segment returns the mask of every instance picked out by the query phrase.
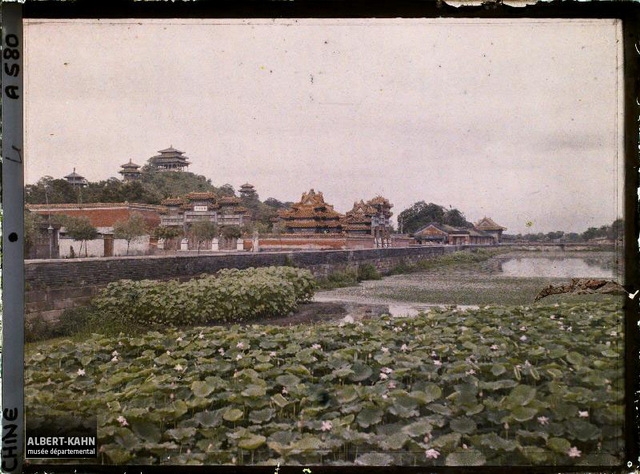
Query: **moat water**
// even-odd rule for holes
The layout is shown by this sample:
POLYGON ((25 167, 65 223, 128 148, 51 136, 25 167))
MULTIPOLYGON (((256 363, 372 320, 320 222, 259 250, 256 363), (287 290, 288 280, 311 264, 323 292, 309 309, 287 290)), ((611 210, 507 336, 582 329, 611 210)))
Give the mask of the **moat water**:
POLYGON ((443 267, 423 272, 391 276, 375 281, 365 281, 358 286, 318 292, 313 300, 320 302, 344 302, 373 305, 388 305, 390 314, 394 316, 412 316, 431 308, 454 305, 461 309, 472 308, 488 304, 531 304, 536 294, 549 284, 567 284, 571 278, 591 278, 620 280, 617 276, 621 271, 616 265, 614 252, 599 252, 574 254, 561 252, 521 252, 500 255, 480 264, 443 267))

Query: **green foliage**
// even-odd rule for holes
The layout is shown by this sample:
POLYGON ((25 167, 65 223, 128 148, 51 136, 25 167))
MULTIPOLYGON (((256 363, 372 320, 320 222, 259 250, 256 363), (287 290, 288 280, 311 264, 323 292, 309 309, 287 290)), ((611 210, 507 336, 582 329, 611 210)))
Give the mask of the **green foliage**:
POLYGON ((425 201, 420 201, 413 204, 410 208, 406 209, 400 213, 398 219, 402 224, 402 232, 408 234, 412 234, 428 224, 432 222, 466 228, 473 227, 473 224, 466 220, 463 213, 456 209, 451 208, 447 210, 444 206, 432 203, 427 204, 425 201))
POLYGON ((190 225, 189 229, 189 233, 192 238, 197 242, 199 251, 202 243, 208 240, 215 238, 218 234, 218 226, 214 222, 207 220, 202 220, 194 222, 190 225))
POLYGON ((42 204, 75 203, 80 200, 79 190, 70 184, 64 179, 55 179, 50 176, 44 176, 35 184, 25 186, 25 202, 29 204, 42 204))
POLYGON ((149 166, 143 166, 142 171, 141 182, 149 187, 163 199, 171 197, 183 196, 191 192, 216 192, 216 188, 211 183, 211 181, 204 176, 185 171, 177 172, 168 172, 158 171, 149 166))
POLYGON ((214 276, 209 275, 182 283, 176 281, 126 280, 110 283, 95 301, 96 307, 110 317, 146 325, 161 325, 178 326, 219 322, 235 322, 261 319, 288 314, 299 304, 311 300, 315 286, 315 280, 308 270, 285 267, 268 267, 242 270, 232 269, 221 270, 214 276))
POLYGON ((241 229, 237 226, 224 226, 221 230, 221 234, 223 238, 228 239, 235 239, 240 238, 242 234, 241 229))
POLYGON ((362 264, 358 266, 357 273, 357 278, 359 281, 372 280, 378 280, 383 279, 381 275, 373 264, 362 264))
POLYGON ((382 277, 374 265, 370 264, 363 264, 354 269, 347 269, 343 271, 336 271, 331 273, 326 277, 318 279, 318 287, 325 290, 354 286, 362 281, 369 280, 380 280, 382 277))
POLYGON ((358 278, 357 271, 350 269, 342 271, 334 271, 325 277, 318 280, 319 288, 326 290, 351 286, 357 285, 359 283, 358 278))
POLYGON ((471 251, 459 251, 445 254, 421 260, 415 264, 410 264, 404 261, 402 261, 391 270, 390 274, 404 274, 428 270, 435 268, 451 266, 477 263, 485 261, 498 254, 504 252, 504 250, 492 249, 493 250, 481 249, 474 249, 471 251))
POLYGON ((66 230, 66 234, 75 240, 80 241, 85 244, 85 256, 87 256, 88 252, 86 241, 95 239, 98 235, 97 229, 93 226, 88 218, 83 216, 79 217, 69 216, 59 216, 66 230))
POLYGON ((109 336, 116 336, 120 334, 127 334, 131 336, 145 332, 148 328, 133 321, 125 320, 104 313, 94 306, 90 306, 68 309, 63 312, 56 324, 51 324, 38 318, 25 324, 25 342, 32 342, 61 337, 70 337, 80 341, 94 334, 101 334, 109 336))
POLYGON ((114 337, 95 335, 78 342, 66 339, 28 346, 25 358, 25 402, 27 417, 51 420, 68 410, 97 416, 101 464, 256 464, 275 462, 287 464, 367 464, 418 466, 570 466, 578 464, 620 466, 624 458, 624 394, 622 312, 618 302, 602 302, 571 305, 495 307, 465 311, 441 309, 413 318, 384 317, 351 324, 326 323, 285 328, 265 325, 165 329, 132 336, 124 333, 114 337))
POLYGON ((24 211, 24 225, 25 239, 24 237, 25 251, 27 251, 34 244, 38 236, 41 223, 44 222, 42 216, 31 212, 26 209, 24 211))
POLYGON ((149 233, 147 225, 142 215, 138 214, 133 214, 125 221, 121 221, 115 222, 113 226, 114 236, 117 239, 124 239, 127 243, 127 248, 126 252, 128 256, 131 241, 135 240, 149 233))
POLYGON ((167 239, 165 240, 173 239, 179 237, 183 235, 183 229, 180 227, 174 227, 158 226, 153 231, 153 237, 157 239, 167 239))

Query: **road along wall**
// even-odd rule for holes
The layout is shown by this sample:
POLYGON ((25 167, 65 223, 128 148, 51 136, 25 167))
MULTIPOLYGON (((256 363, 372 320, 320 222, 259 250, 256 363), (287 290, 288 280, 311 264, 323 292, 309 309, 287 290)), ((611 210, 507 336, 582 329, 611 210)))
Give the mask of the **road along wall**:
POLYGON ((316 277, 324 277, 334 272, 357 268, 364 264, 372 264, 383 276, 399 265, 412 265, 422 260, 457 251, 466 250, 465 246, 430 246, 423 247, 389 248, 355 250, 236 253, 188 255, 61 259, 57 260, 28 260, 25 264, 25 316, 27 321, 42 320, 54 323, 66 309, 85 306, 110 282, 122 279, 140 280, 147 279, 159 280, 172 279, 186 280, 204 274, 212 274, 223 268, 242 268, 287 265, 310 269, 316 277))

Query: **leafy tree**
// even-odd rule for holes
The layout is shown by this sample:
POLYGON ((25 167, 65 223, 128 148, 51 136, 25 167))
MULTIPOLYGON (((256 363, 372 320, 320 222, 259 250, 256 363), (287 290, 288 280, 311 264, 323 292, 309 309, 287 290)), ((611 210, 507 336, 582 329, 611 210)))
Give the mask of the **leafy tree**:
POLYGON ((572 232, 564 235, 564 239, 568 242, 579 242, 583 239, 582 238, 579 233, 574 232, 572 232))
POLYGON ((24 238, 25 254, 28 254, 29 250, 35 243, 37 239, 39 232, 40 226, 43 221, 42 216, 31 212, 26 209, 24 211, 24 238))
POLYGON ((173 172, 159 171, 152 167, 145 165, 142 170, 141 182, 147 185, 159 195, 163 199, 173 197, 182 196, 191 192, 216 192, 216 189, 206 177, 189 172, 173 172))
POLYGON ((549 240, 553 241, 555 240, 562 239, 564 235, 564 232, 562 231, 556 231, 554 232, 549 232, 546 234, 546 238, 549 240))
POLYGON ((153 234, 154 238, 159 239, 163 239, 167 240, 172 239, 179 237, 183 235, 183 229, 179 227, 174 227, 160 226, 154 229, 153 234))
POLYGON ((443 217, 443 224, 449 225, 454 227, 463 228, 472 228, 473 226, 472 222, 467 221, 463 213, 457 209, 453 208, 446 211, 443 217))
POLYGON ((80 251, 81 252, 83 243, 85 247, 85 258, 88 254, 87 241, 95 239, 98 235, 98 231, 91 223, 87 217, 64 216, 62 219, 63 224, 66 229, 66 234, 73 238, 73 239, 81 242, 80 251))
POLYGON ((607 237, 612 240, 618 240, 622 238, 624 234, 624 224, 622 219, 616 219, 612 224, 609 229, 607 233, 607 237))
POLYGON ((400 213, 398 219, 402 224, 404 233, 412 234, 431 222, 444 223, 445 211, 444 207, 433 203, 428 204, 424 201, 420 201, 415 203, 409 208, 400 213))
POLYGON ((222 196, 234 197, 236 196, 234 188, 232 185, 227 183, 223 185, 217 189, 217 193, 222 196))
POLYGON ((145 221, 142 215, 138 214, 133 214, 125 221, 119 221, 114 224, 113 228, 114 234, 114 238, 126 240, 127 246, 126 255, 129 254, 130 243, 148 233, 148 229, 145 221))
POLYGON ((215 238, 218 234, 218 228, 216 224, 208 220, 201 220, 195 222, 191 224, 189 229, 189 233, 194 240, 196 240, 198 253, 199 253, 202 243, 208 240, 215 238))
POLYGON ((227 239, 232 239, 241 237, 242 233, 240 227, 236 226, 226 226, 221 229, 221 236, 227 239))
POLYGON ((80 200, 80 191, 63 179, 55 179, 50 176, 45 176, 39 180, 36 184, 25 186, 25 202, 31 204, 44 204, 75 203, 80 200))
POLYGON ((283 202, 271 197, 270 197, 265 200, 263 204, 277 210, 282 209, 286 209, 290 208, 293 203, 291 202, 283 202))

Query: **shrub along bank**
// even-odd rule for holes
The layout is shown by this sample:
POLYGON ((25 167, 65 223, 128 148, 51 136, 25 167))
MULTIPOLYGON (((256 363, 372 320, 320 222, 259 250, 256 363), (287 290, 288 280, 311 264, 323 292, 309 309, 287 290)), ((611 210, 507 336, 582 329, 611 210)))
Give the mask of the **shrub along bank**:
POLYGON ((241 270, 235 269, 224 269, 213 275, 208 275, 185 282, 144 280, 140 281, 122 280, 110 283, 94 302, 97 309, 109 318, 118 318, 135 324, 178 326, 263 319, 287 314, 296 309, 298 304, 309 301, 313 295, 316 281, 309 270, 287 267, 264 267, 241 270))

